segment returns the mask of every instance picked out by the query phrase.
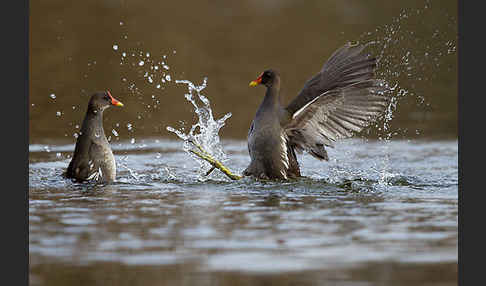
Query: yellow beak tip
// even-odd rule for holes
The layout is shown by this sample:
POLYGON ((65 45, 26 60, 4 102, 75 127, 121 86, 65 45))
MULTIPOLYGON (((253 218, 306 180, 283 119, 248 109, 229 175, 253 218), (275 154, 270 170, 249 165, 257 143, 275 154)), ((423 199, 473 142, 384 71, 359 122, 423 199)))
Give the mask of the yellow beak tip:
POLYGON ((249 84, 250 87, 254 87, 255 86, 259 84, 255 81, 251 81, 249 84))
POLYGON ((122 107, 125 105, 123 103, 119 102, 115 105, 117 106, 122 107))

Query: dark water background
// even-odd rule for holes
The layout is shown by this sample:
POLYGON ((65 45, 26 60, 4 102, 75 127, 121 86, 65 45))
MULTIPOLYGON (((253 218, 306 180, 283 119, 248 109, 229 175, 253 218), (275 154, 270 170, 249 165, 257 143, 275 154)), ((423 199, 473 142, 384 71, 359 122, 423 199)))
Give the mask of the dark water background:
POLYGON ((457 285, 457 207, 458 185, 457 138, 457 1, 298 1, 294 0, 244 1, 49 1, 30 1, 29 197, 29 278, 32 285, 457 285), (208 78, 203 94, 210 100, 215 119, 232 112, 219 134, 227 159, 225 163, 238 174, 250 163, 245 143, 247 130, 264 93, 263 88, 249 88, 247 84, 269 66, 278 69, 282 75, 284 102, 288 102, 333 52, 347 41, 376 42, 368 51, 380 57, 377 75, 396 85, 394 107, 385 119, 350 140, 344 140, 328 151, 330 162, 320 162, 305 154, 301 158, 304 179, 290 182, 264 183, 246 179, 234 182, 215 172, 204 178, 205 169, 184 151, 182 142, 166 126, 188 129, 200 116, 186 98, 187 86, 175 80, 189 80, 198 85, 208 78), (59 176, 68 165, 90 94, 95 90, 108 90, 126 106, 105 111, 104 126, 114 151, 118 170, 117 183, 106 186, 72 183, 59 176))
POLYGON ((287 102, 296 95, 306 80, 319 71, 325 60, 339 47, 349 40, 365 42, 392 39, 385 50, 381 44, 373 51, 376 56, 384 50, 384 58, 378 70, 392 83, 399 81, 401 87, 409 91, 399 102, 389 128, 398 132, 399 137, 457 137, 457 59, 456 46, 457 30, 457 1, 294 1, 288 0, 250 1, 89 1, 71 2, 51 1, 32 1, 30 19, 30 70, 29 143, 44 143, 56 138, 71 143, 85 112, 87 100, 93 91, 108 89, 127 106, 121 110, 111 110, 105 114, 105 130, 117 129, 120 140, 148 136, 174 137, 165 130, 166 125, 179 126, 180 120, 190 124, 194 119, 191 107, 183 97, 186 87, 174 83, 175 79, 185 79, 198 83, 208 77, 206 92, 210 97, 216 118, 228 112, 233 114, 220 134, 224 138, 245 139, 252 119, 264 93, 263 88, 251 89, 247 84, 269 66, 279 70, 282 76, 283 102, 287 102), (150 84, 144 74, 150 70, 146 55, 147 51, 152 62, 165 62, 171 69, 160 68, 150 84), (161 69, 171 76, 171 82, 161 83, 161 69), (142 66, 137 65, 141 59, 147 62, 142 66), (131 131, 125 126, 129 123, 132 127, 131 131), (128 53, 122 60, 122 52, 128 53), (408 58, 409 65, 403 65, 408 58))

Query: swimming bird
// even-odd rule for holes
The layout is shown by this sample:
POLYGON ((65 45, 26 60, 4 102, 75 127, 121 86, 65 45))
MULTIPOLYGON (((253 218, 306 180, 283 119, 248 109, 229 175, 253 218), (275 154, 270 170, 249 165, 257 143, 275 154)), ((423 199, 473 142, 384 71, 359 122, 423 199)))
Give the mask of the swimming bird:
POLYGON ((281 79, 278 71, 271 69, 266 70, 255 80, 250 82, 250 86, 264 85, 267 89, 264 98, 258 109, 249 129, 248 136, 248 149, 251 161, 248 167, 244 170, 243 175, 264 179, 281 179, 296 178, 301 176, 300 169, 296 154, 306 151, 316 159, 328 161, 328 156, 325 147, 333 147, 336 140, 350 137, 378 119, 384 112, 390 100, 388 95, 389 88, 384 80, 374 78, 374 71, 376 67, 376 58, 362 52, 366 45, 348 43, 335 51, 325 63, 319 73, 308 80, 295 98, 286 106, 280 105, 280 95, 281 79))
POLYGON ((104 92, 98 92, 92 95, 89 101, 87 111, 78 137, 76 143, 72 159, 65 173, 65 177, 74 179, 77 181, 93 181, 105 183, 109 183, 114 181, 116 176, 116 168, 115 159, 107 139, 104 132, 102 119, 104 111, 111 106, 124 106, 121 102, 112 97, 109 91, 104 92))

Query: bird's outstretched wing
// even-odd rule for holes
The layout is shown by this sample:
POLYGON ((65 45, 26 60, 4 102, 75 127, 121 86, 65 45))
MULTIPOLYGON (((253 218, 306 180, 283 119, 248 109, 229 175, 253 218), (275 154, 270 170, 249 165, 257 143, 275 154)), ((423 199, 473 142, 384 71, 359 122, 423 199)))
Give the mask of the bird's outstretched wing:
POLYGON ((333 142, 339 139, 350 137, 356 132, 360 131, 376 120, 384 111, 388 106, 390 98, 388 94, 389 89, 387 85, 383 80, 373 79, 368 79, 340 88, 335 88, 324 93, 318 96, 294 113, 290 122, 285 129, 291 143, 296 146, 297 150, 305 150, 315 157, 322 160, 328 160, 327 153, 324 146, 333 146, 333 142))
POLYGON ((374 74, 374 69, 376 66, 376 58, 370 58, 370 55, 362 52, 366 46, 362 45, 347 43, 342 47, 335 51, 331 56, 324 64, 320 72, 306 82, 296 98, 292 100, 285 109, 292 115, 301 109, 317 97, 332 89, 345 87, 361 81, 371 79, 374 74))

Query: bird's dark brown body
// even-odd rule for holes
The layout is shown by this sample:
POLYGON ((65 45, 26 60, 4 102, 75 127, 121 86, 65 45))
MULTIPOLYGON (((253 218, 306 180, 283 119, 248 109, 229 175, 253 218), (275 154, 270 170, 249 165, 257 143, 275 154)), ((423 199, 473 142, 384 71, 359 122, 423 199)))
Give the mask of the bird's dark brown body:
POLYGON ((355 133, 360 131, 381 116, 389 103, 388 93, 389 89, 383 80, 373 79, 377 60, 361 53, 366 46, 346 44, 331 56, 317 75, 307 81, 300 93, 286 107, 280 104, 279 90, 281 85, 279 73, 274 70, 265 70, 257 80, 251 82, 250 86, 261 84, 265 85, 267 89, 263 101, 259 107, 253 120, 248 135, 248 148, 251 159, 249 166, 244 170, 243 175, 266 179, 287 179, 301 176, 296 152, 306 151, 319 160, 329 160, 324 146, 333 147, 333 142, 339 139, 350 137, 355 133))
POLYGON ((66 171, 65 176, 79 181, 88 181, 92 180, 98 182, 109 183, 114 181, 116 177, 116 165, 114 157, 108 141, 105 135, 102 122, 104 110, 112 105, 119 106, 124 106, 121 102, 113 98, 109 92, 100 92, 92 95, 88 104, 88 108, 78 137, 76 143, 72 159, 66 171))

